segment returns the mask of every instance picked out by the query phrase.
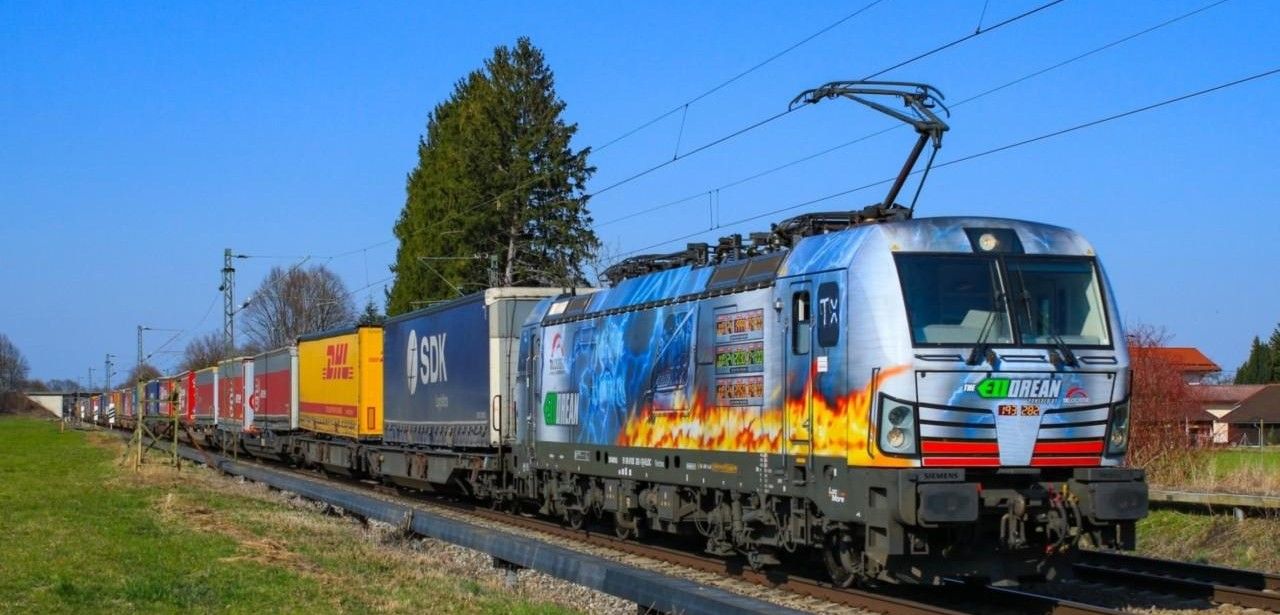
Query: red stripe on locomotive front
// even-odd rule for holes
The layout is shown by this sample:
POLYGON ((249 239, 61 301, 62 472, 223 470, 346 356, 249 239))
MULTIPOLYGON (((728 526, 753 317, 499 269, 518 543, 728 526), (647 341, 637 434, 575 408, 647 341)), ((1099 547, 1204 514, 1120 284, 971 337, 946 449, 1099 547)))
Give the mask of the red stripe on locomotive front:
POLYGON ((926 455, 935 454, 998 454, 998 444, 993 442, 938 441, 922 441, 922 453, 926 455))
POLYGON ((1101 457, 1032 457, 1031 466, 1097 466, 1101 464, 1101 457))
POLYGON ((984 467, 992 467, 1001 465, 998 457, 936 457, 923 457, 922 462, 924 466, 975 467, 979 466, 984 467))
POLYGON ((1036 444, 1034 448, 1033 455, 1056 454, 1082 454, 1095 453, 1099 454, 1103 452, 1103 444, 1101 440, 1094 440, 1092 441, 1058 442, 1043 441, 1036 444))

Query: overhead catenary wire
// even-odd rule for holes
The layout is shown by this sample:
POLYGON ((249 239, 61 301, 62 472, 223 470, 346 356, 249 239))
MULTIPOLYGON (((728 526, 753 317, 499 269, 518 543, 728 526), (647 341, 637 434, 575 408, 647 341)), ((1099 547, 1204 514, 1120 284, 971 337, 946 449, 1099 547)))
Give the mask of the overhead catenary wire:
POLYGON ((1051 1, 999 22, 986 29, 979 29, 969 34, 943 44, 893 65, 864 77, 863 80, 870 80, 889 72, 898 69, 962 43, 1015 22, 1061 3, 1066 0, 1051 0, 1051 1))
MULTIPOLYGON (((602 188, 583 195, 584 199, 595 197, 637 180, 681 160, 715 147, 784 117, 804 106, 798 105, 756 121, 698 146, 682 154, 677 151, 672 158, 607 185, 602 188)), ((869 75, 868 79, 905 66, 982 35, 1016 22, 1064 1, 1052 0, 1006 19, 994 25, 940 45, 930 50, 899 62, 869 75)), ((670 115, 736 81, 878 4, 881 0, 876 0, 756 65, 734 76, 675 108, 651 122, 670 115)), ((546 179, 544 175, 536 175, 490 198, 482 200, 460 210, 467 211, 481 208, 513 193, 546 179)), ((396 237, 330 256, 326 260, 347 256, 396 241, 396 237)), ((597 152, 629 135, 625 135, 593 150, 597 152)), ((411 232, 420 232, 426 229, 417 229, 411 232)), ((637 130, 645 128, 641 125, 637 130)))
MULTIPOLYGON (((639 179, 677 162, 727 142, 735 138, 776 121, 805 106, 800 104, 763 118, 702 144, 682 154, 678 153, 671 158, 636 172, 601 188, 582 195, 583 198, 593 198, 639 179)), ((871 74, 866 79, 903 67, 919 60, 1026 18, 1066 0, 1051 0, 1051 1, 1015 15, 977 33, 971 33, 895 64, 871 74)), ((538 174, 494 196, 458 209, 457 212, 465 212, 489 205, 506 196, 547 178, 547 174, 538 174)), ((432 226, 416 229, 412 233, 421 232, 432 226)), ((677 108, 670 113, 681 110, 677 108)))
MULTIPOLYGON (((592 192, 588 195, 594 197, 646 176, 679 161, 717 146, 778 120, 809 104, 801 103, 774 114, 755 121, 747 125, 712 140, 682 154, 678 153, 670 159, 656 164, 592 192)), ((904 60, 866 76, 862 80, 868 80, 905 66, 965 42, 1023 19, 1065 1, 1066 0, 1051 0, 1051 1, 1004 20, 986 29, 971 33, 938 46, 930 50, 904 60)))
MULTIPOLYGON (((800 164, 816 159, 875 137, 902 128, 903 124, 896 122, 888 126, 836 145, 696 193, 631 212, 594 225, 599 228, 634 218, 706 196, 713 191, 726 190, 773 174, 800 164)), ((956 108, 1058 69, 1158 30, 1223 4, 1230 0, 1217 0, 1212 2, 1086 51, 965 98, 951 104, 950 108, 956 108)))
POLYGON ((856 17, 883 1, 875 0, 858 9, 770 56, 770 57, 698 94, 686 101, 626 131, 622 134, 593 149, 594 152, 599 152, 679 112, 687 113, 688 106, 696 103, 748 75, 856 17))
MULTIPOLYGON (((1096 126, 1127 117, 1157 109, 1180 102, 1279 74, 1280 66, 1262 72, 1213 86, 1093 120, 946 161, 933 165, 934 169, 944 168, 1096 126)), ((896 178, 890 177, 822 196, 741 218, 709 228, 671 238, 636 249, 619 254, 618 259, 646 252, 665 245, 685 240, 726 227, 734 226, 840 197, 891 182, 896 178)), ((912 174, 918 174, 923 170, 915 170, 912 174)))

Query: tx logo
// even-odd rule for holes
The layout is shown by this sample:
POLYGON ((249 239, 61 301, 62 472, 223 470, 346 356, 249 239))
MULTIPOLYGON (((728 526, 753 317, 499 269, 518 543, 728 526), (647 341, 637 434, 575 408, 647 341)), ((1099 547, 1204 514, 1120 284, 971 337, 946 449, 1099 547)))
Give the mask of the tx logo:
POLYGON ((447 333, 418 336, 416 332, 411 330, 408 337, 406 360, 406 373, 410 395, 414 395, 419 384, 430 384, 440 382, 447 382, 447 371, 445 350, 447 333))

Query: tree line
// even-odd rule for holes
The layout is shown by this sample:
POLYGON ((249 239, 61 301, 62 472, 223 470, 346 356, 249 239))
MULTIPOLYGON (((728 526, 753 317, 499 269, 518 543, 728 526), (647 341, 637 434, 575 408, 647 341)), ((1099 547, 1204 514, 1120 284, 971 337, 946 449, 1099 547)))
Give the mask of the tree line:
POLYGON ((1243 364, 1237 369, 1234 380, 1235 384, 1263 384, 1280 383, 1280 325, 1277 325, 1267 342, 1263 342, 1257 335, 1253 338, 1249 355, 1243 364))

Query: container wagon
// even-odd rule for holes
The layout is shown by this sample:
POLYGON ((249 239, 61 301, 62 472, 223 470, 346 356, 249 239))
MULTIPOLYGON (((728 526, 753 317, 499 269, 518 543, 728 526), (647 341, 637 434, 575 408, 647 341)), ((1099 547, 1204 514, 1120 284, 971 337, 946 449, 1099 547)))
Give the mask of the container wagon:
POLYGON ((253 358, 251 392, 248 403, 251 416, 241 438, 242 445, 253 455, 286 460, 291 455, 288 436, 299 429, 298 350, 295 345, 259 354, 253 358))

